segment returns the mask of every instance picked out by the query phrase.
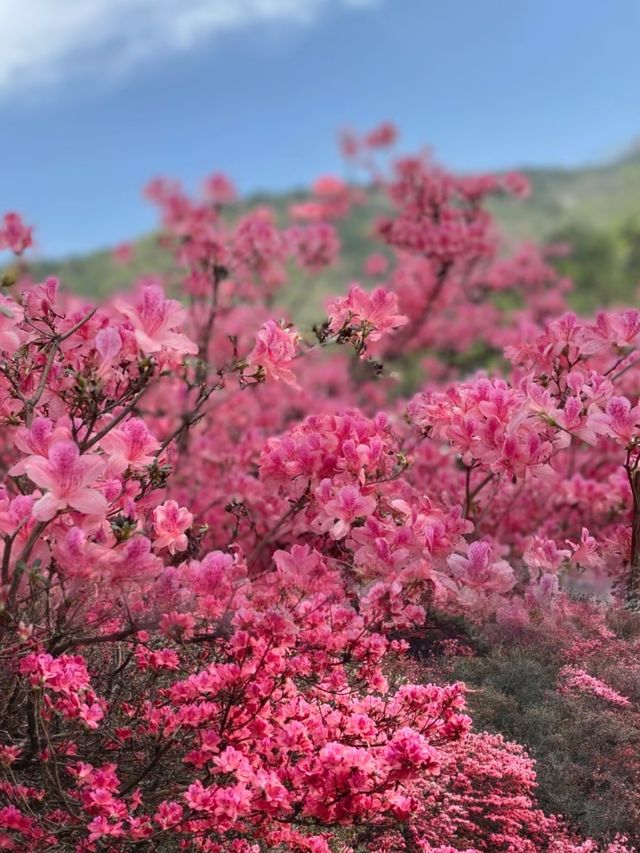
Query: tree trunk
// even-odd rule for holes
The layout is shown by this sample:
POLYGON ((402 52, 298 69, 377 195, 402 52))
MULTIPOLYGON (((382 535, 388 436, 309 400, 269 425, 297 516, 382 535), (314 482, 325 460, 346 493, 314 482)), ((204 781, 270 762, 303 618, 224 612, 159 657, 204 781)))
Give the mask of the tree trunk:
POLYGON ((636 608, 640 603, 640 471, 633 471, 628 473, 633 497, 633 509, 630 562, 626 593, 627 603, 636 608))

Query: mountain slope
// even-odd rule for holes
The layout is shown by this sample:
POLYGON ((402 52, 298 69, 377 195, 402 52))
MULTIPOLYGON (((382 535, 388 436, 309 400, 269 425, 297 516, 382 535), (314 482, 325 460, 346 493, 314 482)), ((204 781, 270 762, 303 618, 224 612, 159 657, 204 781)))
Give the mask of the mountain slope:
MULTIPOLYGON (((607 267, 622 262, 619 234, 634 220, 640 221, 640 150, 636 149, 618 160, 601 166, 578 169, 522 169, 530 180, 532 191, 526 200, 507 198, 494 200, 490 206, 509 244, 524 240, 544 241, 565 235, 578 237, 586 245, 585 262, 593 263, 593 242, 599 245, 598 298, 605 301, 620 293, 619 271, 607 267), (603 239, 606 244, 603 256, 601 251, 603 239)), ((151 235, 136 241, 133 262, 123 266, 114 262, 110 251, 101 251, 60 261, 43 261, 34 265, 33 272, 38 279, 51 274, 59 276, 66 285, 88 295, 99 296, 127 287, 140 274, 164 272, 169 261, 151 235)), ((303 320, 314 318, 327 293, 344 288, 345 282, 361 276, 362 262, 373 246, 368 238, 374 216, 370 207, 366 210, 357 209, 340 224, 343 252, 341 265, 316 279, 295 279, 284 294, 283 302, 303 320)), ((245 202, 247 207, 268 203, 282 215, 290 203, 303 197, 300 190, 286 194, 254 196, 245 202)), ((567 271, 580 279, 582 262, 577 257, 577 263, 567 271)), ((373 198, 374 214, 381 201, 373 198)))
POLYGON ((505 232, 511 237, 542 240, 569 225, 578 224, 597 229, 615 228, 630 218, 640 214, 640 151, 636 150, 626 156, 606 165, 581 169, 522 169, 530 180, 532 191, 525 203, 510 199, 498 200, 493 203, 493 209, 505 232))

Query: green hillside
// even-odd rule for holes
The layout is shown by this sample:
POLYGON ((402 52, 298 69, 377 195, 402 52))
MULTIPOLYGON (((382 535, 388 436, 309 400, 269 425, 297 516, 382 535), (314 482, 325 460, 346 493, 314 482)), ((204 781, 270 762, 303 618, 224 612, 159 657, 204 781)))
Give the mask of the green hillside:
POLYGON ((633 216, 640 214, 640 150, 635 149, 627 155, 609 164, 595 167, 571 170, 565 169, 539 169, 523 170, 531 182, 532 191, 530 196, 524 203, 518 200, 507 199, 494 202, 493 209, 507 233, 512 237, 541 240, 546 239, 559 230, 569 225, 578 224, 597 229, 615 228, 633 216))
MULTIPOLYGON (((585 306, 631 296, 640 273, 640 203, 640 152, 637 148, 625 156, 605 165, 579 169, 523 169, 531 183, 532 192, 526 200, 506 198, 494 200, 490 205, 510 246, 522 240, 569 242, 574 248, 574 257, 559 261, 562 270, 577 279, 579 287, 579 304, 585 306)), ((35 277, 56 274, 69 287, 91 296, 100 296, 126 287, 140 274, 167 271, 170 262, 151 235, 136 241, 133 261, 125 267, 114 263, 110 251, 101 251, 60 261, 41 261, 33 266, 35 277)), ((295 277, 283 297, 284 303, 302 320, 313 319, 327 293, 344 288, 345 283, 361 275, 362 262, 372 247, 368 238, 374 218, 382 209, 382 199, 374 197, 366 210, 357 208, 340 226, 343 249, 342 265, 317 279, 295 277)), ((282 215, 290 203, 302 197, 300 191, 274 196, 255 196, 244 203, 247 208, 266 203, 271 204, 282 215)))

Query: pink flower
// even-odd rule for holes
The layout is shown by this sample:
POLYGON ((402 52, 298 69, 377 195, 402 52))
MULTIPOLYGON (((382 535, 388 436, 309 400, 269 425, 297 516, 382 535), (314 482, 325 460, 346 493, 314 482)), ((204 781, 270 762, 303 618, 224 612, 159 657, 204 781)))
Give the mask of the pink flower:
POLYGON ((348 533, 356 518, 365 518, 373 513, 376 508, 376 499, 372 496, 363 496, 356 486, 345 486, 340 489, 335 497, 324 505, 323 510, 326 518, 334 522, 330 530, 331 538, 338 540, 344 538, 348 533))
POLYGON ((359 328, 370 342, 378 341, 386 334, 407 324, 409 319, 399 313, 397 296, 381 287, 376 288, 369 294, 357 285, 352 285, 347 297, 339 297, 328 304, 328 315, 330 319, 330 329, 335 332, 340 331, 346 324, 359 328))
POLYGON ((559 674, 560 692, 567 692, 574 690, 591 693, 602 699, 620 707, 629 707, 631 703, 629 699, 612 688, 607 684, 578 667, 567 665, 561 669, 559 674))
POLYGON ((323 222, 303 226, 296 226, 289 229, 286 234, 290 249, 302 267, 312 273, 320 271, 334 262, 340 250, 340 242, 336 231, 332 226, 323 222))
POLYGON ((95 340, 95 347, 101 358, 101 362, 98 369, 98 376, 103 377, 108 371, 117 355, 121 352, 123 344, 121 336, 117 328, 113 326, 109 326, 98 331, 95 340))
POLYGON ((524 561, 529 570, 536 570, 532 573, 537 575, 538 571, 549 572, 558 572, 564 561, 570 557, 571 553, 568 549, 559 549, 555 541, 538 536, 534 536, 529 546, 523 555, 524 561))
POLYGON ((238 192, 233 182, 225 175, 221 173, 214 173, 205 180, 203 186, 203 194, 208 201, 215 205, 219 205, 232 204, 238 198, 238 192))
POLYGON ((418 768, 429 774, 435 775, 439 768, 439 756, 437 750, 430 746, 425 737, 410 728, 406 727, 399 730, 384 750, 385 759, 394 773, 394 778, 402 778, 402 776, 409 776, 413 769, 418 768))
MULTIPOLYGON (((47 456, 50 447, 56 441, 70 438, 69 425, 62 420, 56 425, 51 419, 43 417, 35 417, 30 427, 22 426, 16 432, 14 438, 15 446, 24 453, 39 456, 47 456)), ((10 471, 11 476, 16 476, 25 472, 24 461, 16 464, 10 471)))
POLYGON ((139 471, 152 464, 155 459, 154 453, 160 447, 159 443, 149 431, 143 420, 136 418, 132 418, 123 425, 113 429, 101 440, 100 445, 105 452, 109 460, 109 468, 116 473, 120 473, 129 468, 133 471, 139 471))
POLYGON ((134 328, 136 340, 142 351, 147 354, 154 353, 167 349, 184 354, 197 354, 198 346, 186 336, 177 330, 185 321, 185 311, 177 300, 166 299, 161 285, 151 283, 143 286, 135 302, 131 304, 119 299, 114 302, 116 309, 130 320, 134 328))
POLYGON ((597 433, 611 436, 626 444, 630 442, 636 433, 637 428, 640 424, 640 406, 632 407, 630 401, 625 397, 612 397, 607 404, 605 413, 597 409, 589 416, 589 425, 597 433))
POLYGON ((170 500, 153 510, 153 516, 154 530, 156 535, 154 544, 157 549, 167 548, 171 554, 186 550, 188 542, 185 532, 191 525, 193 521, 193 516, 185 507, 179 507, 175 501, 170 500))
POLYGON ((448 563, 457 579, 465 586, 475 589, 480 589, 490 592, 506 593, 514 586, 515 580, 512 569, 505 560, 493 560, 491 545, 487 542, 478 541, 469 544, 466 556, 455 554, 449 558, 448 563))
POLYGON ((187 639, 193 637, 196 621, 190 613, 180 613, 176 611, 172 611, 163 615, 159 624, 160 629, 165 635, 176 638, 181 636, 187 639))
POLYGON ((296 356, 296 349, 299 336, 296 330, 285 328, 274 320, 268 320, 257 334, 255 346, 247 358, 247 363, 252 366, 258 366, 262 368, 266 376, 276 380, 281 380, 294 387, 298 387, 294 374, 290 367, 296 356))
POLYGON ((389 121, 385 121, 367 133, 364 138, 364 144, 368 147, 373 149, 378 148, 390 147, 395 143, 398 137, 398 132, 396 127, 389 121))
POLYGON ((34 504, 33 516, 40 521, 48 521, 59 511, 70 507, 82 513, 93 515, 102 515, 107 509, 107 499, 98 491, 91 487, 104 471, 105 464, 102 458, 89 454, 81 455, 76 444, 69 440, 61 440, 52 444, 46 457, 31 456, 24 464, 25 470, 30 479, 38 486, 49 491, 34 504))
POLYGON ((16 255, 22 254, 33 242, 32 236, 33 228, 26 226, 19 215, 13 212, 9 212, 4 215, 2 226, 0 226, 0 250, 9 248, 16 255))
POLYGON ((599 561, 599 552, 597 540, 591 536, 588 529, 583 527, 581 533, 581 538, 579 543, 575 543, 567 539, 567 544, 572 548, 571 560, 576 564, 584 566, 595 566, 599 561))
POLYGON ((104 716, 104 712, 101 706, 98 702, 92 702, 91 704, 83 703, 80 705, 79 714, 80 719, 84 721, 88 728, 93 729, 97 729, 100 721, 104 716))
POLYGON ((111 560, 106 560, 106 567, 114 579, 129 579, 134 578, 141 579, 159 574, 162 567, 162 561, 152 553, 150 541, 145 536, 137 535, 120 545, 117 551, 110 552, 111 560))
POLYGON ((18 324, 24 319, 23 310, 13 299, 0 295, 0 350, 11 355, 19 348, 22 342, 22 336, 18 324))
POLYGON ((182 818, 183 812, 182 806, 174 801, 163 801, 158 807, 157 811, 154 817, 161 829, 166 829, 179 823, 182 818))
POLYGON ((530 193, 530 182, 526 176, 517 172, 509 172, 504 175, 502 179, 502 185, 507 192, 519 198, 526 198, 530 193))
POLYGON ((94 842, 104 837, 122 837, 124 833, 122 822, 118 821, 111 823, 105 816, 97 816, 86 826, 89 831, 88 841, 94 842))
POLYGON ((367 276, 374 277, 383 275, 386 271, 388 266, 388 261, 386 257, 379 253, 372 253, 365 259, 364 266, 364 271, 367 276))

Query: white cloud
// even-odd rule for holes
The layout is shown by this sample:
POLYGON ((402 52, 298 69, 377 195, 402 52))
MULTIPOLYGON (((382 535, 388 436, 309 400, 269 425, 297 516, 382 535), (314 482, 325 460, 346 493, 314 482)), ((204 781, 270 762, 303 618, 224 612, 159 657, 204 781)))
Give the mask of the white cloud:
POLYGON ((267 23, 311 24, 329 6, 359 8, 372 5, 375 0, 0 0, 0 96, 9 96, 39 84, 66 80, 81 71, 109 73, 124 73, 146 59, 188 51, 218 34, 267 23))

